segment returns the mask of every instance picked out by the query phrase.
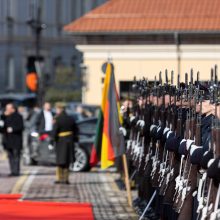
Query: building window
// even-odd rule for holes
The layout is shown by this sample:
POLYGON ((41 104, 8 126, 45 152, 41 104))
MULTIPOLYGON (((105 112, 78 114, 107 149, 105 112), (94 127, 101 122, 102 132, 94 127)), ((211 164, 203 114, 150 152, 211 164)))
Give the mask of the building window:
POLYGON ((7 83, 7 90, 11 91, 14 90, 15 86, 15 70, 14 57, 10 56, 7 59, 7 75, 6 79, 7 83))
POLYGON ((58 67, 62 65, 63 64, 62 60, 62 56, 58 56, 54 58, 53 61, 53 65, 56 67, 58 67))

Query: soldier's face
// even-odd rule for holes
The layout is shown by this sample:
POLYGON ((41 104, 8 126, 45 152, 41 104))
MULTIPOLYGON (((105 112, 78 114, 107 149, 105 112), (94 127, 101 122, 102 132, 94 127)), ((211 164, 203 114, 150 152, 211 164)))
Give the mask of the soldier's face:
MULTIPOLYGON (((168 106, 170 102, 170 96, 169 95, 165 95, 165 107, 169 107, 168 106)), ((172 103, 172 100, 171 101, 172 103)))
POLYGON ((62 109, 57 107, 56 109, 56 113, 57 115, 61 114, 63 110, 62 109))

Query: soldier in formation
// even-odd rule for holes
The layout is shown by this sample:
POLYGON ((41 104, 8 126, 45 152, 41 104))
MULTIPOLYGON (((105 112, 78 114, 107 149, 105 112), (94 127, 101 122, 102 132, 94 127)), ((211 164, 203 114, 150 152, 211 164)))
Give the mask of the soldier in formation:
POLYGON ((195 81, 193 78, 193 70, 191 70, 190 76, 188 81, 188 74, 185 74, 185 82, 181 84, 179 74, 176 85, 174 85, 173 78, 174 73, 169 74, 165 70, 164 81, 160 72, 158 82, 156 75, 153 85, 146 80, 134 81, 133 87, 135 98, 132 107, 127 106, 127 110, 124 114, 125 122, 129 135, 127 139, 127 156, 134 167, 134 173, 136 177, 138 185, 138 197, 133 202, 133 206, 140 215, 140 219, 186 220, 213 219, 220 219, 220 210, 219 206, 220 194, 220 189, 219 185, 220 179, 220 109, 219 103, 220 91, 217 74, 217 66, 211 70, 211 78, 207 86, 202 85, 199 80, 199 72, 195 81))

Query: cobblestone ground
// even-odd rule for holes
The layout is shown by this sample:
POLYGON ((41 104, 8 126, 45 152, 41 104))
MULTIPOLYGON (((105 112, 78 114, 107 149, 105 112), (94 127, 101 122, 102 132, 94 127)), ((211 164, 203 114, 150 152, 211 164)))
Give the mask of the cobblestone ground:
POLYGON ((55 185, 54 182, 55 168, 53 167, 34 166, 30 167, 22 167, 22 174, 19 178, 15 177, 11 178, 7 177, 8 169, 7 161, 5 159, 0 161, 0 193, 19 193, 23 194, 23 199, 26 200, 51 201, 76 202, 87 202, 92 203, 95 219, 100 220, 112 220, 110 219, 119 220, 134 220, 138 219, 132 208, 128 207, 125 191, 120 191, 115 183, 115 179, 119 177, 117 173, 111 172, 100 172, 99 170, 82 173, 71 173, 70 178, 71 185, 55 185))
POLYGON ((7 162, 5 162, 1 160, 0 161, 0 193, 2 194, 6 193, 7 194, 12 192, 13 187, 17 181, 18 179, 19 178, 15 177, 8 178, 8 167, 6 163, 7 162))

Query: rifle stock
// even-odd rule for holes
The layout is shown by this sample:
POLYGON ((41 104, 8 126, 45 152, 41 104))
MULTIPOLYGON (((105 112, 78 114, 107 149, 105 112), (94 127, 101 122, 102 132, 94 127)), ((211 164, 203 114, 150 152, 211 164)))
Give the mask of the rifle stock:
MULTIPOLYGON (((192 219, 193 212, 193 208, 194 200, 193 193, 196 189, 197 185, 197 179, 198 169, 197 165, 191 164, 189 158, 186 162, 189 169, 187 172, 187 182, 185 190, 186 190, 186 196, 184 200, 181 205, 179 205, 178 209, 180 214, 179 215, 178 220, 192 219), (189 185, 190 189, 188 191, 188 187, 189 185)), ((195 111, 196 110, 192 109, 192 117, 190 121, 189 128, 190 126, 190 138, 196 140, 195 143, 198 146, 202 145, 201 144, 201 117, 201 111, 197 117, 197 123, 195 123, 196 121, 195 115, 195 111)), ((189 156, 189 151, 188 153, 188 158, 189 156)), ((195 96, 194 99, 196 100, 195 96)), ((195 104, 196 106, 196 101, 195 104)))

